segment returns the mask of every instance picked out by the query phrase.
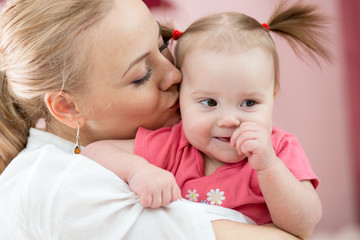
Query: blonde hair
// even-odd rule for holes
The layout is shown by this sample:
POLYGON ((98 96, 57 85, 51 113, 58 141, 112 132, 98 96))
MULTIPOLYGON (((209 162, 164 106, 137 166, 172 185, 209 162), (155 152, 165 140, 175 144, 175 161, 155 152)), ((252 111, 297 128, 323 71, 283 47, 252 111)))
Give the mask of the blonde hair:
POLYGON ((26 145, 30 127, 34 126, 39 118, 44 118, 50 122, 51 116, 45 104, 44 97, 47 92, 56 91, 65 91, 71 94, 80 94, 84 87, 89 63, 86 60, 84 47, 79 41, 86 41, 86 38, 81 39, 81 33, 104 17, 105 14, 113 4, 113 0, 68 0, 64 1, 54 0, 8 0, 2 8, 0 22, 0 99, 0 174, 10 162, 26 145))
MULTIPOLYGON (((230 54, 235 54, 242 50, 258 47, 261 48, 272 57, 274 65, 274 95, 279 90, 279 63, 278 56, 274 42, 267 29, 255 19, 244 14, 236 12, 228 12, 211 15, 201 18, 193 23, 185 30, 177 41, 175 48, 175 62, 178 68, 181 68, 185 55, 195 48, 204 48, 217 51, 225 51, 230 54)), ((271 32, 275 33, 285 38, 298 56, 302 57, 303 50, 318 63, 317 55, 329 61, 332 59, 331 55, 324 43, 327 41, 328 37, 326 30, 327 17, 319 13, 317 7, 309 5, 305 5, 299 2, 289 5, 283 0, 275 10, 267 23, 271 32)))

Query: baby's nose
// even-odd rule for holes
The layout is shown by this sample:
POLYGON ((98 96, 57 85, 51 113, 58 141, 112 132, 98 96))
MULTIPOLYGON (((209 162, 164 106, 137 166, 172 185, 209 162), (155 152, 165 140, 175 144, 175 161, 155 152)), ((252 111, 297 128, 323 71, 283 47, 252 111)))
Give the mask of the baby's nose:
POLYGON ((219 127, 236 128, 240 126, 240 119, 236 116, 233 114, 227 114, 220 118, 218 122, 219 127))

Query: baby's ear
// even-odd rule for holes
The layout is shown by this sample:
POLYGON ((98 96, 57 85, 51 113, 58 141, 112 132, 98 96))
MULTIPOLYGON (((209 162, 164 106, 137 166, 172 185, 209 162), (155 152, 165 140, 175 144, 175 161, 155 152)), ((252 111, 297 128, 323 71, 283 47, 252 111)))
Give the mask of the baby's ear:
POLYGON ((50 112, 53 116, 54 118, 70 127, 76 129, 80 123, 80 127, 81 126, 85 124, 85 120, 77 109, 72 99, 67 93, 60 91, 52 91, 54 92, 50 92, 45 95, 45 102, 50 112))

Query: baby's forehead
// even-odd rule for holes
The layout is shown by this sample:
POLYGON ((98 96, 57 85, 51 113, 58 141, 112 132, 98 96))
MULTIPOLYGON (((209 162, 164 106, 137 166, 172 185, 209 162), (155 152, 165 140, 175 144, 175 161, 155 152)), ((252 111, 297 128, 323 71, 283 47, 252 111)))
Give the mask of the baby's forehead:
MULTIPOLYGON (((212 55, 212 58, 218 58, 216 57, 222 58, 226 56, 230 58, 240 56, 244 53, 251 52, 255 54, 260 55, 268 60, 272 61, 273 57, 272 52, 266 46, 259 44, 227 44, 225 41, 220 44, 216 44, 208 42, 198 42, 190 46, 188 46, 187 50, 182 53, 181 62, 183 66, 183 63, 183 62, 191 56, 194 56, 194 53, 201 53, 205 55, 212 55), (257 51, 252 51, 255 50, 257 51)), ((182 66, 178 67, 182 68, 182 66)), ((206 57, 208 56, 203 56, 206 57)))
POLYGON ((183 74, 183 85, 185 84, 187 89, 194 91, 205 93, 210 93, 215 96, 221 94, 225 96, 233 95, 235 99, 237 94, 244 95, 251 97, 251 93, 255 93, 259 90, 273 85, 273 69, 272 58, 264 53, 261 48, 255 48, 237 53, 229 53, 222 51, 217 51, 213 49, 202 48, 198 48, 189 53, 184 60, 181 70, 183 74))
POLYGON ((200 66, 207 62, 207 63, 216 61, 221 60, 218 64, 221 65, 226 65, 232 61, 236 61, 242 58, 255 58, 264 63, 270 63, 272 66, 272 57, 267 50, 262 47, 256 46, 245 48, 230 49, 226 48, 216 48, 205 45, 195 47, 185 53, 183 61, 191 61, 195 66, 200 66), (192 60, 195 56, 196 60, 192 60))

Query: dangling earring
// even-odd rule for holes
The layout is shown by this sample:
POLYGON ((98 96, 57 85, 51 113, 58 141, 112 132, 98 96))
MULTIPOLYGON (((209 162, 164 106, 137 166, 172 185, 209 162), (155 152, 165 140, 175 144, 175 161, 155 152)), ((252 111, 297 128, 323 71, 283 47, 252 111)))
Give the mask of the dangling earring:
POLYGON ((79 154, 80 152, 79 138, 80 124, 78 123, 77 133, 76 138, 76 142, 75 146, 74 151, 75 154, 79 154))

